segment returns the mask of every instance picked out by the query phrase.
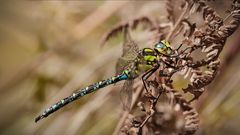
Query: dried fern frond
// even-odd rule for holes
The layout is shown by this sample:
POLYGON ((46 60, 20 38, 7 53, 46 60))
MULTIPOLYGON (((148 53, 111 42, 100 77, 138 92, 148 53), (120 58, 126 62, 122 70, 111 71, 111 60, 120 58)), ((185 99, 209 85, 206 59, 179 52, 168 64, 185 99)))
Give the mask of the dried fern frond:
POLYGON ((169 77, 163 77, 159 74, 156 73, 154 79, 148 79, 149 85, 152 88, 150 92, 143 94, 137 99, 135 105, 129 115, 128 113, 129 118, 122 123, 122 130, 121 134, 159 134, 163 135, 168 134, 180 134, 193 135, 198 128, 199 124, 198 112, 191 106, 191 102, 199 98, 205 90, 205 87, 211 83, 217 75, 220 65, 219 56, 223 48, 228 37, 236 30, 239 25, 240 14, 239 1, 234 0, 228 17, 223 20, 214 9, 207 5, 207 1, 201 0, 200 1, 194 0, 173 1, 169 0, 166 2, 167 18, 167 22, 161 22, 161 20, 153 19, 147 16, 142 18, 139 18, 127 23, 123 23, 114 28, 107 33, 102 43, 104 43, 124 29, 129 29, 134 30, 138 24, 148 25, 148 30, 154 32, 155 36, 159 38, 158 41, 165 39, 171 42, 178 38, 178 47, 181 43, 184 49, 175 50, 180 58, 162 58, 168 65, 159 68, 158 73, 164 71, 169 77), (189 78, 189 83, 187 87, 182 89, 184 93, 191 93, 194 97, 189 100, 182 96, 178 91, 173 88, 172 81, 173 83, 172 76, 175 74, 180 72, 187 78, 189 78), (202 23, 192 21, 191 17, 197 15, 202 21, 202 23), (199 51, 199 49, 205 58, 198 59, 195 53, 199 51), (165 95, 165 99, 167 102, 163 103, 162 99, 162 95, 165 95), (140 110, 141 114, 138 116, 134 114, 140 110), (179 71, 173 71, 175 66, 177 70, 179 71), (179 10, 180 14, 176 14, 179 10), (230 22, 225 21, 231 19, 230 22), (168 119, 164 116, 168 115, 168 119))
POLYGON ((123 33, 125 30, 130 28, 131 30, 135 30, 140 24, 146 29, 153 29, 154 27, 154 23, 151 19, 150 17, 146 16, 143 16, 139 17, 127 22, 123 22, 119 24, 118 24, 106 33, 103 37, 101 43, 100 41, 100 46, 103 46, 107 41, 116 36, 120 33, 123 33))

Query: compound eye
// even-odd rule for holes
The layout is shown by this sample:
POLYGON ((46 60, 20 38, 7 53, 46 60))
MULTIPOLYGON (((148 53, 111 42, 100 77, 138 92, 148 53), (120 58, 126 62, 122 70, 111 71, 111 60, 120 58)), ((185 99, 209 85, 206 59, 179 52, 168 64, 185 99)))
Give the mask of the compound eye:
POLYGON ((159 43, 154 46, 157 48, 164 48, 164 45, 161 43, 159 43))

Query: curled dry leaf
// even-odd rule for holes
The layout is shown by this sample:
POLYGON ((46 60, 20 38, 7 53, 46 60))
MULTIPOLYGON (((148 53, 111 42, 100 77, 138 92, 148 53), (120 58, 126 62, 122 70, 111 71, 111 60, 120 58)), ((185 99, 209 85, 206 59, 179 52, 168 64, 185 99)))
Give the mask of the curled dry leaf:
POLYGON ((146 16, 143 16, 139 17, 127 22, 125 22, 118 24, 110 30, 104 35, 100 44, 100 46, 103 46, 107 41, 116 36, 120 33, 123 33, 125 30, 130 28, 131 30, 135 30, 140 24, 146 29, 153 29, 154 25, 154 23, 152 19, 150 17, 146 16))
POLYGON ((240 21, 240 3, 238 0, 234 0, 229 11, 229 14, 224 20, 214 9, 207 5, 205 0, 189 0, 177 1, 168 0, 166 3, 166 7, 168 22, 157 21, 148 16, 138 18, 126 23, 123 23, 110 30, 103 39, 103 44, 111 38, 115 36, 119 33, 122 33, 124 29, 135 30, 138 25, 146 26, 144 30, 154 31, 155 37, 162 39, 167 38, 170 42, 180 36, 185 37, 177 45, 184 46, 174 50, 178 57, 169 57, 161 56, 162 62, 160 67, 151 78, 147 80, 150 91, 144 93, 137 97, 131 111, 129 112, 128 117, 122 124, 122 128, 120 134, 145 134, 149 135, 153 134, 166 135, 172 134, 191 135, 195 133, 199 125, 199 120, 197 111, 192 107, 190 103, 195 100, 198 99, 205 90, 205 87, 211 83, 217 75, 220 65, 219 56, 223 48, 228 37, 238 28, 240 21), (180 94, 172 85, 172 76, 177 73, 182 73, 189 81, 187 88, 181 88, 184 93, 190 93, 193 95, 193 99, 187 99, 180 94), (203 24, 198 24, 189 19, 189 18, 194 15, 202 16, 203 24), (200 51, 205 58, 197 59, 195 52, 200 51), (176 7, 180 7, 181 13, 180 15, 173 14, 176 7), (161 75, 166 73, 166 76, 161 75))

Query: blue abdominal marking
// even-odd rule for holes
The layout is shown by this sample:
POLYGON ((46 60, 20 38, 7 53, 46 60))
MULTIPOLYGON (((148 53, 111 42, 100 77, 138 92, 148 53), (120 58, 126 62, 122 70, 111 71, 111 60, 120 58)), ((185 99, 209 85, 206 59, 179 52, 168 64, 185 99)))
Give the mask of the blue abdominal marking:
POLYGON ((41 119, 46 117, 52 113, 56 111, 69 103, 74 101, 79 98, 97 90, 101 88, 105 87, 109 85, 117 82, 120 81, 128 79, 128 75, 127 75, 124 73, 120 74, 122 75, 118 75, 109 79, 100 81, 92 85, 86 87, 78 91, 73 93, 72 95, 61 100, 55 104, 48 108, 40 115, 35 119, 35 122, 39 121, 41 119))
POLYGON ((121 80, 125 80, 129 77, 125 74, 122 75, 118 78, 121 80))

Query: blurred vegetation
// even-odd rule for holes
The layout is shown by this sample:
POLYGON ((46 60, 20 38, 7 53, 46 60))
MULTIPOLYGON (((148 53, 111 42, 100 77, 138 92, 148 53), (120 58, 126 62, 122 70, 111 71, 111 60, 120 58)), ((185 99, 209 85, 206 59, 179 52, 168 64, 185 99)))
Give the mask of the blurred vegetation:
MULTIPOLYGON (((115 63, 117 59, 121 54, 121 37, 112 40, 101 50, 99 45, 102 35, 114 25, 122 21, 126 21, 133 17, 144 14, 157 15, 164 14, 164 11, 160 13, 154 11, 154 9, 164 7, 163 1, 86 1, 3 1, 0 6, 0 93, 0 105, 1 109, 0 114, 0 134, 12 135, 13 134, 83 134, 87 135, 102 134, 112 134, 119 118, 122 107, 119 98, 120 85, 111 86, 97 92, 89 95, 57 112, 39 123, 34 123, 35 116, 48 106, 71 93, 77 88, 82 87, 115 74, 115 63), (109 90, 114 86, 114 90, 109 90)), ((240 134, 240 129, 238 128, 240 124, 240 102, 239 98, 240 78, 239 66, 240 55, 239 51, 240 37, 240 30, 238 29, 228 40, 221 56, 223 68, 213 83, 209 86, 204 94, 195 105, 200 114, 201 126, 197 134, 215 135, 223 135, 228 134, 235 135, 240 134)), ((220 0, 216 4, 212 5, 220 15, 225 16, 225 5, 228 5, 228 1, 220 0)))

